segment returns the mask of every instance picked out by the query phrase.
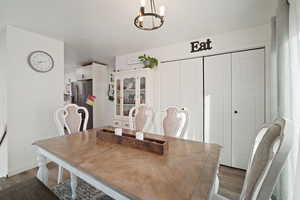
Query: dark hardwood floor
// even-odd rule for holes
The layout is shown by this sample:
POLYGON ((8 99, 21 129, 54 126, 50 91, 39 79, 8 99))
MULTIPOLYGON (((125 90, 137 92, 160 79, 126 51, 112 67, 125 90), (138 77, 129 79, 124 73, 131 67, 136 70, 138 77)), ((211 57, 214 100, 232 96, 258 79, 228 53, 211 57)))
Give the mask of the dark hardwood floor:
POLYGON ((219 173, 219 178, 220 182, 219 193, 224 196, 232 200, 238 200, 239 198, 240 193, 241 193, 245 176, 246 171, 244 170, 233 168, 228 167, 224 166, 220 166, 219 173))
MULTIPOLYGON (((242 189, 244 179, 245 175, 245 171, 243 170, 231 168, 230 167, 220 166, 219 174, 220 182, 220 186, 219 193, 224 196, 228 198, 233 200, 237 200, 242 189)), ((36 167, 35 169, 30 170, 8 178, 1 178, 0 181, 0 191, 7 188, 12 186, 25 180, 28 180, 33 177, 36 176, 37 171, 36 167)), ((58 166, 54 163, 49 163, 48 166, 49 172, 49 176, 48 187, 50 188, 54 187, 57 183, 58 166)), ((64 175, 64 179, 69 179, 69 174, 65 171, 64 175)))
MULTIPOLYGON (((29 170, 14 176, 12 176, 8 178, 0 178, 0 191, 9 187, 17 183, 19 183, 25 180, 28 180, 37 175, 37 168, 35 168, 30 170, 29 170)), ((48 187, 50 188, 54 187, 57 183, 58 170, 58 166, 54 163, 53 164, 52 162, 47 165, 48 167, 48 187)), ((64 178, 64 179, 68 179, 69 178, 69 174, 68 174, 65 169, 64 178)))
POLYGON ((1 191, 0 194, 0 199, 3 200, 59 200, 59 199, 51 190, 35 177, 32 178, 24 181, 20 183, 18 183, 7 189, 1 191))

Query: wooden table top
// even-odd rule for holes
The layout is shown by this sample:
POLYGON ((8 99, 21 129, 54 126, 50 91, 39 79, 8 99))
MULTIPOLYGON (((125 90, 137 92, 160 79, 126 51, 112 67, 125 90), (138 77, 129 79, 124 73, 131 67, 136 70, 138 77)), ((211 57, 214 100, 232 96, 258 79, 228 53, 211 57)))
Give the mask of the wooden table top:
POLYGON ((221 147, 215 144, 210 144, 154 135, 146 134, 147 137, 163 138, 168 140, 169 144, 169 150, 167 154, 163 156, 148 152, 143 151, 117 144, 102 141, 96 137, 96 131, 101 128, 95 128, 82 133, 75 134, 53 138, 36 142, 33 144, 53 154, 57 157, 67 162, 71 165, 94 177, 111 188, 133 199, 146 200, 207 200, 214 181, 218 166, 221 147))

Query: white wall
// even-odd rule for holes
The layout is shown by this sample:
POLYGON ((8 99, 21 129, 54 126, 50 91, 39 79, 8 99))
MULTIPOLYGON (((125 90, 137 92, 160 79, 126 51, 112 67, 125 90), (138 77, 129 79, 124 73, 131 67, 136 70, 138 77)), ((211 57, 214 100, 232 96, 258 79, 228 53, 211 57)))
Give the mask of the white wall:
POLYGON ((117 68, 121 67, 129 67, 128 62, 136 60, 138 56, 145 54, 145 53, 158 58, 161 62, 166 61, 179 59, 183 59, 200 56, 210 55, 220 53, 224 53, 233 51, 259 47, 266 46, 269 48, 270 42, 271 31, 270 30, 270 24, 260 26, 248 29, 231 32, 226 33, 217 35, 210 35, 197 38, 187 41, 179 42, 175 44, 152 49, 148 49, 144 51, 136 52, 124 55, 116 56, 116 64, 115 62, 117 68), (205 41, 209 37, 212 41, 212 49, 208 51, 204 51, 196 53, 190 53, 190 41, 205 41))
POLYGON ((56 40, 23 30, 8 25, 7 30, 7 44, 8 56, 7 75, 7 100, 8 104, 7 108, 8 128, 8 174, 12 175, 36 166, 36 154, 32 145, 33 141, 57 136, 58 132, 53 119, 53 114, 55 110, 63 105, 64 75, 64 43, 56 40), (27 58, 30 53, 36 50, 42 50, 47 52, 52 55, 55 63, 53 70, 47 73, 38 73, 32 70, 27 63, 27 58))
POLYGON ((96 99, 95 103, 93 107, 94 121, 94 127, 96 127, 108 125, 112 125, 112 122, 113 114, 111 111, 113 108, 113 104, 112 102, 108 100, 107 92, 108 90, 109 68, 106 66, 94 64, 93 69, 92 67, 93 75, 93 93, 96 97, 96 99))
POLYGON ((76 76, 75 72, 68 72, 70 73, 66 73, 65 72, 64 77, 65 84, 69 82, 73 82, 77 80, 76 77, 76 76))
MULTIPOLYGON (((5 60, 6 54, 6 30, 1 28, 0 33, 0 138, 1 138, 4 132, 4 128, 6 123, 7 118, 6 113, 6 87, 5 68, 5 64, 6 58, 5 60)), ((3 177, 7 175, 8 166, 7 159, 7 140, 6 138, 3 142, 2 146, 0 146, 0 177, 3 177)))
MULTIPOLYGON (((132 53, 124 55, 116 56, 116 69, 124 69, 133 68, 138 65, 129 65, 131 63, 137 62, 137 57, 141 55, 146 54, 158 58, 160 62, 204 56, 216 54, 236 51, 260 47, 265 47, 266 49, 266 93, 266 107, 267 121, 271 120, 270 119, 270 106, 272 101, 270 97, 271 93, 270 87, 271 83, 270 74, 270 51, 271 31, 271 27, 269 23, 265 25, 256 27, 248 29, 231 32, 218 35, 207 36, 198 38, 191 40, 171 45, 158 48, 150 49, 144 51, 132 53), (212 48, 211 50, 194 53, 190 53, 190 41, 205 41, 209 37, 212 41, 212 48)), ((159 80, 156 78, 160 75, 156 75, 155 83, 157 86, 155 89, 155 98, 157 102, 159 98, 159 80)), ((159 65, 157 71, 156 69, 156 74, 159 74, 159 65)), ((159 101, 154 104, 159 106, 159 101)), ((159 108, 156 106, 156 111, 159 108)))

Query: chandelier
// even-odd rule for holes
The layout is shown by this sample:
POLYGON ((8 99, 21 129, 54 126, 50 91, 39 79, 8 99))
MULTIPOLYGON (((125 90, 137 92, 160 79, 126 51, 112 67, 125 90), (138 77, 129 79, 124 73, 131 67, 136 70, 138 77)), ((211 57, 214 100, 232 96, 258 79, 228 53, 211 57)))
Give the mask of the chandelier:
POLYGON ((149 0, 150 2, 150 12, 146 12, 145 5, 146 7, 146 1, 148 0, 141 0, 141 5, 139 13, 139 15, 135 18, 134 23, 136 27, 140 29, 149 31, 154 30, 160 28, 164 24, 165 8, 164 6, 160 6, 160 9, 158 14, 156 8, 155 0, 149 0))

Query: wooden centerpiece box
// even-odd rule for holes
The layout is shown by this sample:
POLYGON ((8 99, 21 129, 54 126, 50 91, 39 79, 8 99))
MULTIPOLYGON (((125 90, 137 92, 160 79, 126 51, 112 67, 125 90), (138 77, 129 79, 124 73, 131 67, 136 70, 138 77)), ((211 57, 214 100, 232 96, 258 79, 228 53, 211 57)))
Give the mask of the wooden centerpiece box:
POLYGON ((166 139, 162 139, 154 138, 148 136, 144 136, 144 140, 140 140, 136 139, 136 131, 127 129, 122 129, 122 136, 115 135, 114 130, 116 128, 110 127, 106 127, 99 129, 97 132, 97 137, 102 140, 113 143, 120 144, 130 147, 154 153, 161 155, 165 155, 167 153, 168 149, 168 142, 166 139))

